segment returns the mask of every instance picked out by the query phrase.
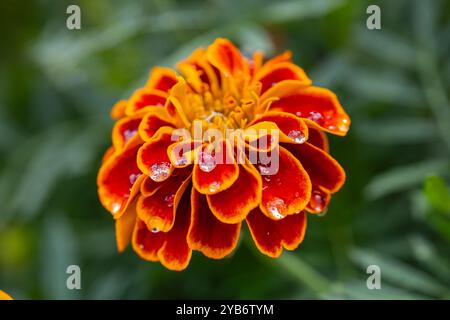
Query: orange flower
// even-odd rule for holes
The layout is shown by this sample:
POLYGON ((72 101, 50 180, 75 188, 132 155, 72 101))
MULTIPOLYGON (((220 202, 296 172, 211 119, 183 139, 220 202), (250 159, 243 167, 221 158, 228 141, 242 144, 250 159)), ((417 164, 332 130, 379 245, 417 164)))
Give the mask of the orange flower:
POLYGON ((0 290, 0 300, 13 300, 11 296, 4 292, 5 291, 0 290))
POLYGON ((334 94, 325 88, 315 87, 302 69, 291 62, 291 54, 287 52, 263 63, 262 53, 255 53, 252 58, 247 58, 228 40, 219 38, 206 49, 198 49, 187 59, 177 65, 180 75, 168 68, 153 68, 146 86, 135 91, 129 99, 119 101, 113 108, 111 115, 117 120, 112 132, 112 146, 106 151, 98 176, 98 191, 101 203, 115 218, 118 251, 122 252, 130 241, 136 253, 145 260, 158 261, 171 270, 182 270, 188 266, 193 249, 200 251, 209 258, 220 259, 230 254, 236 246, 240 235, 241 225, 245 221, 259 251, 271 257, 278 257, 283 249, 294 250, 302 241, 305 233, 307 212, 315 214, 325 211, 332 195, 341 188, 345 180, 345 171, 329 154, 327 138, 325 132, 342 136, 348 132, 350 120, 334 94), (231 129, 241 133, 230 136, 225 134, 231 129), (216 134, 199 136, 198 131, 216 134), (275 171, 271 165, 276 162, 275 171))

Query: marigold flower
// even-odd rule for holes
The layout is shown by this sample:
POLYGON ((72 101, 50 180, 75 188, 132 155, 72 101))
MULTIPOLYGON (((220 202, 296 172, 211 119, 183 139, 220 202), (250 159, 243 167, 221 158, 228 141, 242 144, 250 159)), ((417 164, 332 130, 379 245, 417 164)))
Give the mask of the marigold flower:
POLYGON ((135 252, 144 260, 159 261, 170 270, 183 270, 188 266, 193 250, 198 250, 209 258, 222 259, 235 249, 240 235, 242 223, 246 223, 257 247, 262 253, 271 257, 278 257, 283 249, 294 250, 303 240, 306 228, 307 213, 321 213, 327 208, 331 195, 341 188, 345 180, 345 172, 335 159, 330 156, 326 133, 344 136, 349 128, 350 120, 333 92, 325 88, 315 87, 302 69, 291 62, 291 53, 287 52, 264 62, 259 51, 250 58, 244 56, 229 40, 220 38, 206 49, 198 49, 188 58, 177 65, 178 73, 171 69, 158 67, 153 69, 145 86, 135 91, 129 99, 119 101, 112 109, 111 116, 117 121, 112 131, 112 146, 106 151, 97 179, 99 197, 102 204, 115 218, 118 251, 122 252, 130 241, 135 252), (229 129, 240 130, 242 134, 224 138, 196 136, 195 128, 223 133, 229 129), (274 160, 276 155, 277 167, 274 171, 264 160, 264 155, 274 160), (252 158, 252 150, 259 156, 252 158))
POLYGON ((5 291, 0 290, 0 300, 13 300, 11 296, 4 292, 5 291))

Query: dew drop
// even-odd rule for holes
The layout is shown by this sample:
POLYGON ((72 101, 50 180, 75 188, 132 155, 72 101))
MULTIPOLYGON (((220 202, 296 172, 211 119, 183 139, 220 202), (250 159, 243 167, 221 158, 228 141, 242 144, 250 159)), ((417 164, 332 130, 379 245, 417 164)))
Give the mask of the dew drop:
POLYGON ((145 248, 143 244, 141 244, 140 243, 139 248, 143 250, 145 248))
POLYGON ((129 180, 132 185, 133 185, 140 176, 142 174, 136 174, 132 173, 131 175, 130 173, 129 180))
POLYGON ((318 122, 323 119, 323 117, 321 113, 315 112, 313 111, 309 113, 308 118, 309 119, 315 122, 318 122))
POLYGON ((297 130, 293 130, 288 133, 288 137, 292 139, 296 143, 300 144, 305 142, 306 141, 306 137, 305 136, 301 131, 297 130))
POLYGON ((182 166, 186 165, 188 161, 186 157, 184 155, 180 157, 181 158, 176 159, 174 164, 176 165, 174 166, 182 166))
POLYGON ((164 201, 167 202, 167 206, 170 208, 171 207, 173 207, 174 203, 175 194, 172 194, 165 196, 164 201))
POLYGON ((323 193, 318 190, 314 190, 311 197, 310 204, 311 208, 317 212, 321 212, 325 209, 326 205, 326 197, 323 193))
POLYGON ((159 182, 163 181, 169 177, 170 171, 170 163, 166 162, 160 162, 152 165, 150 173, 150 178, 155 181, 159 182))
POLYGON ((200 153, 199 162, 199 167, 202 171, 207 172, 211 172, 216 166, 216 161, 214 156, 207 152, 202 152, 200 153))
POLYGON ((156 227, 155 227, 151 229, 151 232, 154 233, 158 233, 159 231, 160 230, 156 227))
POLYGON ((113 214, 117 214, 115 213, 119 212, 120 208, 121 208, 121 204, 119 203, 115 203, 117 202, 113 203, 111 207, 113 209, 111 209, 113 214))
POLYGON ((286 210, 286 205, 284 201, 282 199, 278 198, 274 198, 274 199, 268 202, 267 201, 266 207, 271 215, 276 219, 279 220, 284 218, 285 216, 281 213, 286 210))
POLYGON ((137 132, 137 130, 135 129, 126 129, 123 134, 125 142, 125 143, 129 141, 137 132))

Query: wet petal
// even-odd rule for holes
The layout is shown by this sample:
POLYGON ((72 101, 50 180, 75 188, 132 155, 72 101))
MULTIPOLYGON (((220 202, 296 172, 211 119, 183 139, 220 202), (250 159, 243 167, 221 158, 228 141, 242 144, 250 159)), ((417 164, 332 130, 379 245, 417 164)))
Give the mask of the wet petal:
POLYGON ((260 207, 262 212, 271 219, 278 220, 288 215, 294 214, 303 210, 309 201, 311 194, 311 181, 307 173, 300 162, 288 151, 280 146, 279 153, 278 166, 272 164, 277 163, 277 159, 273 155, 271 166, 259 165, 259 169, 263 179, 262 200, 260 207))
POLYGON ((116 122, 113 128, 112 133, 112 141, 114 146, 116 150, 120 150, 125 147, 125 146, 138 132, 138 128, 140 124, 142 119, 142 115, 135 115, 133 116, 128 116, 123 118, 116 122))
POLYGON ((221 38, 217 38, 213 44, 208 47, 207 52, 207 57, 210 63, 226 75, 230 75, 234 76, 240 73, 245 72, 245 65, 244 61, 240 52, 229 40, 221 38))
POLYGON ((148 112, 143 118, 141 122, 138 129, 140 135, 144 141, 148 141, 153 138, 154 134, 162 127, 166 126, 170 127, 174 127, 172 120, 167 113, 165 109, 157 107, 149 107, 148 112))
POLYGON ((101 166, 97 178, 98 192, 100 200, 103 206, 114 215, 116 219, 120 217, 126 209, 129 203, 139 191, 142 182, 144 177, 136 164, 136 156, 140 145, 137 145, 112 156, 101 166))
POLYGON ((204 146, 200 149, 197 155, 197 160, 193 170, 193 183, 195 188, 202 194, 214 194, 222 191, 228 188, 237 180, 239 173, 239 168, 234 158, 232 150, 226 141, 223 140, 217 143, 217 147, 215 151, 209 149, 208 147, 213 145, 204 146))
POLYGON ((333 193, 337 192, 344 184, 346 177, 345 172, 338 162, 327 153, 324 151, 308 143, 300 145, 284 145, 296 158, 300 159, 303 166, 308 173, 313 183, 333 193))
POLYGON ((103 164, 110 158, 114 155, 115 151, 115 150, 114 146, 110 146, 105 152, 102 158, 102 164, 103 164))
POLYGON ((116 241, 118 250, 120 253, 124 251, 130 241, 136 222, 136 200, 134 200, 128 207, 124 213, 120 218, 115 221, 116 241))
POLYGON ((163 127, 153 137, 150 141, 145 143, 139 150, 137 157, 137 164, 141 171, 150 177, 153 181, 160 182, 166 180, 170 175, 173 170, 173 168, 170 163, 167 153, 167 149, 172 142, 172 128, 163 127))
POLYGON ((275 123, 279 131, 279 142, 296 143, 304 143, 308 138, 308 128, 306 124, 299 118, 291 114, 283 112, 268 112, 249 123, 250 128, 252 128, 252 125, 263 122, 271 122, 275 123))
POLYGON ((134 250, 142 259, 150 261, 159 261, 158 252, 163 245, 166 238, 166 234, 162 232, 153 232, 149 231, 145 223, 138 218, 137 218, 135 226, 133 233, 132 241, 132 245, 134 250))
POLYGON ((125 111, 127 115, 131 115, 136 113, 150 106, 162 108, 165 105, 167 96, 168 96, 166 92, 145 87, 135 91, 132 95, 128 103, 125 111))
POLYGON ((270 106, 270 110, 275 111, 275 110, 287 112, 306 119, 308 123, 317 126, 321 129, 334 134, 343 136, 347 133, 350 123, 350 119, 343 109, 334 93, 327 89, 316 87, 310 87, 300 90, 299 92, 292 95, 282 97, 278 100, 273 102, 270 106))
POLYGON ((259 172, 250 164, 240 165, 239 176, 235 183, 229 188, 223 191, 213 195, 207 195, 207 198, 209 206, 214 215, 222 222, 231 224, 240 222, 245 219, 245 218, 250 211, 257 207, 261 200, 262 192, 262 181, 259 172))
POLYGON ((321 213, 325 212, 327 208, 331 198, 331 195, 329 191, 325 190, 320 187, 316 185, 313 185, 311 196, 311 198, 306 208, 307 211, 311 213, 321 213))
POLYGON ((149 230, 166 232, 170 230, 173 226, 178 205, 185 190, 190 181, 190 175, 172 175, 170 178, 161 183, 162 185, 151 195, 146 197, 142 195, 139 199, 137 205, 137 210, 139 218, 146 223, 149 230))
POLYGON ((177 80, 177 74, 172 69, 161 67, 156 67, 151 70, 149 79, 146 85, 146 87, 162 91, 167 92, 176 84, 177 80))
POLYGON ((255 76, 255 81, 261 82, 262 86, 261 94, 263 94, 272 87, 283 81, 288 80, 295 80, 300 81, 306 85, 311 85, 311 80, 307 76, 305 72, 299 67, 292 63, 288 62, 282 62, 271 65, 269 68, 262 68, 255 76))
POLYGON ((166 241, 158 252, 158 256, 162 264, 167 268, 171 270, 180 271, 184 269, 188 266, 192 253, 192 251, 187 242, 187 235, 189 228, 191 219, 190 190, 187 190, 184 194, 177 211, 174 227, 167 234, 166 241))
POLYGON ((172 165, 176 168, 183 168, 188 166, 194 163, 195 155, 198 151, 197 151, 203 144, 203 142, 199 140, 188 140, 176 142, 170 145, 167 151, 168 156, 172 165))
POLYGON ((206 256, 210 258, 219 259, 223 258, 231 253, 236 246, 239 238, 241 223, 233 224, 226 224, 219 221, 210 210, 205 196, 197 192, 195 188, 192 188, 191 199, 191 213, 192 211, 191 223, 187 238, 190 249, 201 251, 206 256))
POLYGON ((246 221, 254 241, 260 252, 270 257, 277 258, 282 252, 283 248, 294 251, 303 240, 306 229, 306 215, 303 211, 297 214, 288 216, 281 220, 277 221, 268 218, 257 208, 248 215, 246 221))

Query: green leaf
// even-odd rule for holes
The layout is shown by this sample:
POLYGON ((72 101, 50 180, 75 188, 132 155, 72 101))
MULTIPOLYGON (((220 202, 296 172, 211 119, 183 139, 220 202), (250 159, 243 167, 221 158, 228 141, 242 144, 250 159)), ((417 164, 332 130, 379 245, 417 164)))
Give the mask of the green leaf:
POLYGON ((446 158, 441 160, 433 160, 400 167, 392 169, 377 176, 366 186, 365 191, 366 196, 371 199, 377 199, 395 192, 404 191, 421 184, 425 178, 427 176, 431 174, 440 174, 446 172, 449 168, 449 162, 446 158))
POLYGON ((429 202, 433 208, 441 212, 450 213, 450 192, 443 179, 439 177, 435 176, 431 176, 426 178, 424 186, 424 193, 429 202))

